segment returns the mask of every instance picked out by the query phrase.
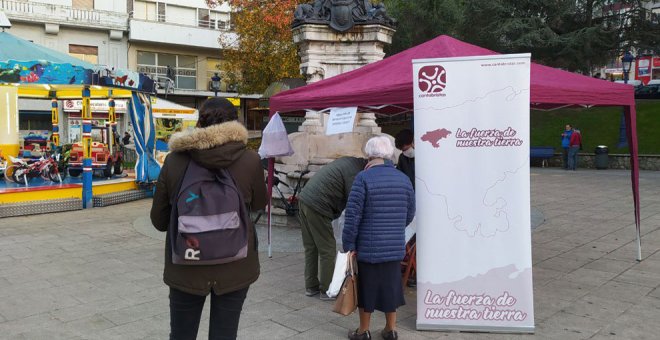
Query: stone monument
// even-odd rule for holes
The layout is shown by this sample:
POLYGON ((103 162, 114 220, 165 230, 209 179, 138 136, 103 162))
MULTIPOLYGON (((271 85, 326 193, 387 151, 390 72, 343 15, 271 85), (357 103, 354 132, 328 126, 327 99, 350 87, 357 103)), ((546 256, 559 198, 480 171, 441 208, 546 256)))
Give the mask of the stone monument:
POLYGON ((303 4, 298 6, 294 14, 293 29, 293 41, 298 45, 301 61, 300 70, 310 83, 356 69, 372 62, 381 60, 384 56, 383 48, 386 44, 390 44, 395 30, 395 21, 388 16, 383 4, 373 6, 369 0, 317 0, 312 4, 303 4))
MULTIPOLYGON (((391 43, 395 31, 396 21, 388 16, 384 4, 373 5, 370 0, 316 0, 310 3, 301 4, 296 8, 292 25, 293 39, 297 45, 301 59, 300 70, 305 77, 308 84, 359 68, 370 63, 382 60, 385 54, 383 50, 386 45, 391 43)), ((354 125, 353 132, 326 136, 325 131, 329 111, 322 112, 308 111, 298 132, 289 135, 295 154, 289 157, 277 158, 276 163, 277 170, 289 173, 288 177, 279 179, 294 185, 296 175, 291 172, 305 168, 311 171, 304 179, 311 177, 322 166, 337 158, 344 156, 363 156, 362 148, 368 139, 375 135, 381 135, 381 130, 376 123, 374 113, 358 112, 354 125)))

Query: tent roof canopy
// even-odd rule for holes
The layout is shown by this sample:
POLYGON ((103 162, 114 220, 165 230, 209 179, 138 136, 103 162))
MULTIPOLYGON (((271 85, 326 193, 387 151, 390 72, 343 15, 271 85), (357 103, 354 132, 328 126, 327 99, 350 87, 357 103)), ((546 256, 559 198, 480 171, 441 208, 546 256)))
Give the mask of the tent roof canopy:
POLYGON ((3 46, 0 50, 0 60, 30 61, 41 60, 61 64, 69 64, 89 69, 96 67, 90 63, 58 51, 43 47, 30 41, 19 38, 7 32, 0 32, 0 46, 3 46))
MULTIPOLYGON (((412 60, 417 59, 494 55, 499 53, 481 47, 469 44, 446 35, 442 35, 427 42, 411 48, 377 62, 362 67, 353 71, 341 74, 309 85, 277 94, 270 99, 270 113, 297 111, 307 109, 321 110, 330 107, 342 107, 357 106, 379 110, 384 114, 397 112, 397 110, 384 111, 376 106, 391 105, 411 109, 413 105, 412 60)), ((582 105, 629 106, 634 105, 634 89, 628 85, 613 83, 533 63, 531 69, 531 106, 541 108, 549 108, 570 105, 582 105)))
MULTIPOLYGON (((377 62, 362 67, 309 85, 280 93, 270 98, 270 113, 306 110, 320 110, 332 107, 347 107, 356 106, 373 111, 385 109, 410 111, 413 107, 413 89, 412 60, 419 59, 494 55, 498 53, 444 35, 377 62)), ((546 109, 576 105, 624 106, 628 141, 631 154, 631 175, 638 250, 637 259, 641 260, 641 238, 639 192, 639 168, 637 151, 636 118, 634 95, 634 88, 628 85, 613 83, 532 63, 531 68, 531 84, 530 103, 532 107, 546 109)), ((272 182, 274 160, 269 161, 269 193, 272 182)))
MULTIPOLYGON (((3 30, 0 34, 0 84, 8 84, 32 87, 62 85, 104 87, 108 89, 126 89, 130 91, 139 91, 153 93, 155 89, 153 80, 145 74, 128 70, 111 68, 101 65, 95 65, 62 52, 50 49, 32 42, 15 36, 3 30)), ((41 94, 29 94, 28 96, 41 96, 41 94)))

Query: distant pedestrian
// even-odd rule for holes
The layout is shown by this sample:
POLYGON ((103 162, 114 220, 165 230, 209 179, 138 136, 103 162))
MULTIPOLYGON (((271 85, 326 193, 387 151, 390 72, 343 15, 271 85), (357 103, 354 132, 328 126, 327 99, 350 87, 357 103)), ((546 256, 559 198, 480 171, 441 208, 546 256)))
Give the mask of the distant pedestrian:
POLYGON ((130 138, 131 138, 129 133, 127 132, 125 132, 123 138, 122 137, 122 142, 125 146, 126 145, 130 144, 130 138))
MULTIPOLYGON (((267 200, 266 186, 259 156, 256 152, 247 149, 248 131, 238 120, 236 108, 226 99, 217 97, 207 100, 201 107, 197 127, 191 131, 174 134, 169 143, 170 153, 166 158, 156 185, 150 217, 155 228, 163 232, 167 231, 165 246, 164 283, 169 286, 170 326, 170 339, 196 339, 203 309, 207 295, 211 296, 209 324, 209 339, 236 339, 240 316, 249 287, 259 277, 260 267, 258 256, 256 232, 247 216, 243 217, 248 230, 246 257, 222 264, 190 265, 174 263, 170 217, 177 218, 177 201, 178 194, 190 167, 203 168, 209 171, 228 174, 245 207, 257 212, 265 207, 267 200)), ((212 223, 216 225, 223 224, 226 228, 238 230, 241 217, 235 212, 202 216, 184 216, 173 223, 184 224, 196 233, 200 230, 207 231, 212 223)), ((202 192, 196 195, 192 190, 185 204, 196 204, 202 212, 208 205, 202 192)), ((216 205, 221 205, 226 202, 210 202, 216 205)), ((192 241, 189 246, 193 248, 197 247, 192 241)))
POLYGON ((359 328, 349 333, 348 338, 352 340, 370 340, 371 336, 369 331, 371 315, 376 309, 385 313, 386 324, 380 335, 386 340, 398 340, 396 329, 396 309, 405 304, 402 285, 400 261, 405 257, 405 227, 412 222, 415 212, 415 195, 409 178, 393 167, 389 160, 394 151, 390 140, 385 137, 375 137, 370 139, 365 147, 365 153, 369 158, 369 162, 363 171, 356 177, 350 193, 346 209, 346 216, 342 239, 344 251, 357 251, 358 273, 358 286, 359 328))
POLYGON ((355 176, 362 170, 367 163, 367 159, 352 157, 342 157, 324 166, 310 179, 301 192, 299 198, 299 213, 305 257, 304 281, 306 290, 305 295, 314 296, 320 293, 320 300, 332 300, 326 293, 332 280, 336 256, 336 242, 331 222, 340 217, 345 207, 355 176))
POLYGON ((569 123, 565 126, 565 130, 561 135, 561 142, 563 151, 562 152, 563 167, 566 171, 567 170, 569 169, 568 158, 570 142, 570 140, 572 132, 572 127, 569 123))
POLYGON ((576 170, 578 162, 578 153, 581 148, 582 143, 582 139, 580 130, 576 128, 572 131, 569 143, 569 151, 568 162, 570 170, 576 170))
POLYGON ((414 188, 415 186, 415 151, 413 130, 405 129, 395 135, 395 147, 402 151, 398 159, 397 166, 398 169, 408 176, 414 188))
POLYGON ((166 70, 166 77, 173 82, 175 81, 175 77, 176 77, 174 69, 169 65, 167 65, 166 70))

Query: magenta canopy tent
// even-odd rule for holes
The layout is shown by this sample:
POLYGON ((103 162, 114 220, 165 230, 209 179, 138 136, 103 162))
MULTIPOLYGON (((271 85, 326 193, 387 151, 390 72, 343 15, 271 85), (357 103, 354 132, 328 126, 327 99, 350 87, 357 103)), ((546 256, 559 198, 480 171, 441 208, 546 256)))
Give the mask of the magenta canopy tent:
MULTIPOLYGON (((412 59, 419 59, 493 55, 499 53, 460 41, 449 36, 444 35, 377 62, 362 67, 309 85, 280 93, 270 98, 270 114, 307 110, 318 110, 334 107, 349 107, 356 106, 362 109, 383 114, 413 110, 413 88, 412 59)), ((631 175, 638 248, 637 259, 641 261, 638 150, 636 130, 636 116, 634 96, 634 88, 628 85, 614 83, 532 63, 531 68, 531 83, 530 106, 536 109, 548 109, 571 106, 623 106, 625 114, 628 143, 631 155, 631 175)), ((272 171, 269 171, 269 191, 271 187, 272 171)))

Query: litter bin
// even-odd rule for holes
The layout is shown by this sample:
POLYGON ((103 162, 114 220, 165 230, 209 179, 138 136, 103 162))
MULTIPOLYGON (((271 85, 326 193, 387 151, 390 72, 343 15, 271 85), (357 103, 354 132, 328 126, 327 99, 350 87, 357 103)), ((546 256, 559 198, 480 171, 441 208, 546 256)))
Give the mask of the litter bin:
POLYGON ((608 147, 604 145, 600 145, 596 147, 595 152, 595 159, 594 164, 596 169, 607 169, 608 167, 609 160, 608 155, 608 147))

